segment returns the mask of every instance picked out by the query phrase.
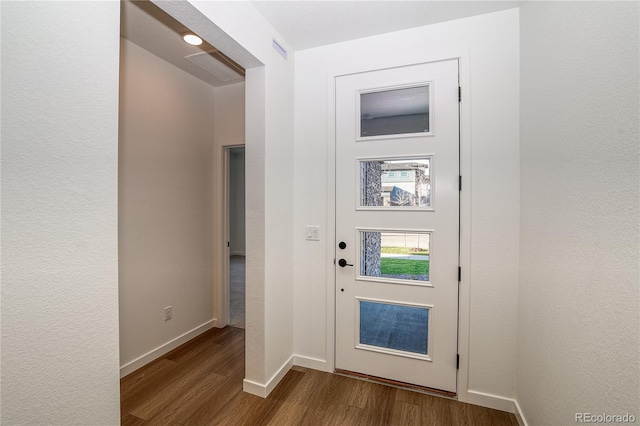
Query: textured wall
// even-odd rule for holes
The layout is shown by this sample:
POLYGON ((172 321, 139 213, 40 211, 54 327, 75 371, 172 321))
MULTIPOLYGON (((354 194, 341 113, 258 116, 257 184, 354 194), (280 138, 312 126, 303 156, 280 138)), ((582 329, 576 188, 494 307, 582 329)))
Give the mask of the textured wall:
MULTIPOLYGON (((214 128, 214 137, 216 146, 220 147, 224 145, 241 145, 245 143, 245 82, 215 88, 215 105, 214 128)), ((222 153, 221 148, 216 150, 216 155, 220 155, 222 161, 222 153)))
POLYGON ((117 210, 117 192, 119 3, 115 2, 2 2, 2 281, 2 315, 1 424, 119 425, 117 210))
POLYGON ((638 267, 639 181, 639 35, 638 30, 639 14, 637 2, 525 2, 521 8, 521 198, 521 260, 519 313, 518 400, 530 425, 573 424, 575 412, 622 414, 629 412, 640 418, 639 369, 639 271, 638 267))
POLYGON ((213 140, 214 88, 130 42, 122 38, 121 60, 119 175, 119 257, 120 289, 120 342, 121 364, 125 365, 133 360, 210 321, 213 317, 212 283, 213 263, 213 231, 214 187, 213 140), (174 318, 164 322, 164 308, 171 304, 174 318))

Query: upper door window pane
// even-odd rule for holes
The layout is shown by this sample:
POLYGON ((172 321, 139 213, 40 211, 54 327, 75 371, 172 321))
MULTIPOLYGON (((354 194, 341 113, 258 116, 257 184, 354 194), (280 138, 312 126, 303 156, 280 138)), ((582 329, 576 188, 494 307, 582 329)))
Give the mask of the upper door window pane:
POLYGON ((430 132, 429 119, 429 85, 424 85, 365 93, 360 93, 360 137, 365 137, 420 133, 426 133, 430 132))

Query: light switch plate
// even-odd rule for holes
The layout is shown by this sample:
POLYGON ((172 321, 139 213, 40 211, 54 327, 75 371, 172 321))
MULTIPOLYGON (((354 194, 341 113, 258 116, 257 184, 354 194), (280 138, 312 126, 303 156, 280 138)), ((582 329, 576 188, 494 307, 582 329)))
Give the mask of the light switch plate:
POLYGON ((319 226, 315 226, 309 225, 305 227, 305 239, 308 241, 319 241, 319 226))

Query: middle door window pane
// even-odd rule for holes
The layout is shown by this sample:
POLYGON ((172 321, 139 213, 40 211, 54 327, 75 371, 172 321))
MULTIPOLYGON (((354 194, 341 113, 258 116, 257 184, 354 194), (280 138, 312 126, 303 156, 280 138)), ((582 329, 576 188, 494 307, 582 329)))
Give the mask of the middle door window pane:
POLYGON ((429 281, 431 232, 408 233, 392 232, 360 231, 361 244, 360 263, 360 276, 385 279, 420 281, 425 282, 429 281))

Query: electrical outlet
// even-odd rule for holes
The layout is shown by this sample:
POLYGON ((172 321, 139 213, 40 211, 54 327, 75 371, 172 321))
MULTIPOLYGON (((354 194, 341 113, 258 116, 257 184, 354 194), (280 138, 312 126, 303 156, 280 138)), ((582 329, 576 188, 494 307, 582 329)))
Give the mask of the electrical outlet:
POLYGON ((172 306, 169 306, 164 308, 164 320, 167 321, 172 319, 172 306))

